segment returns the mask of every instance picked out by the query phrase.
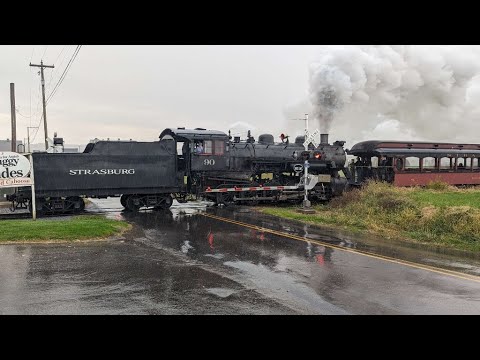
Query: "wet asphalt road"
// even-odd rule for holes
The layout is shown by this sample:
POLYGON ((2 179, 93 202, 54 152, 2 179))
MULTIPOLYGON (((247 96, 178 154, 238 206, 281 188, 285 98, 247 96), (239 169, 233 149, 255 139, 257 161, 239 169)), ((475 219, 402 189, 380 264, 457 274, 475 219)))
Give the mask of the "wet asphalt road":
POLYGON ((304 241, 300 241, 203 216, 210 214, 344 247, 371 252, 418 263, 480 276, 480 259, 437 253, 372 238, 361 239, 356 236, 318 229, 261 215, 248 208, 208 208, 202 203, 184 205, 176 204, 167 212, 143 211, 137 214, 122 214, 118 199, 95 200, 99 208, 90 208, 89 212, 102 211, 114 218, 124 218, 135 226, 122 238, 99 242, 33 245, 0 245, 0 314, 480 314, 480 278, 476 281, 380 259, 304 241))

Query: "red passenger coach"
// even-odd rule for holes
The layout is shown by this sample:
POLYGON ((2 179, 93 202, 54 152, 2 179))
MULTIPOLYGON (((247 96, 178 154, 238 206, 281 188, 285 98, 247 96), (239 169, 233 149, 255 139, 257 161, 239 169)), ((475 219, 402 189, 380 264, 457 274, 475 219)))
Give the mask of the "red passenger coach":
POLYGON ((377 141, 366 141, 355 144, 347 154, 357 156, 356 161, 352 160, 350 167, 353 182, 358 185, 368 179, 382 180, 392 183, 396 186, 405 186, 426 185, 433 181, 441 181, 453 185, 475 185, 480 184, 480 144, 435 143, 421 142, 377 141))

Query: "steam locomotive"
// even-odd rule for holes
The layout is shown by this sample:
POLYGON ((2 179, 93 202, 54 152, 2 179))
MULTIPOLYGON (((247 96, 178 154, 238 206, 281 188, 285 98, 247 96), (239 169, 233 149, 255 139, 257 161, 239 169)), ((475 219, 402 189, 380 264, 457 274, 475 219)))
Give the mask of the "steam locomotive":
MULTIPOLYGON (((274 142, 274 137, 269 134, 260 135, 257 142, 250 134, 243 140, 220 131, 203 129, 167 128, 159 135, 159 141, 153 142, 119 141, 99 141, 88 144, 83 153, 51 153, 41 152, 32 154, 35 179, 37 213, 81 212, 84 208, 83 198, 120 197, 121 204, 128 210, 135 211, 142 207, 169 208, 174 198, 181 202, 197 198, 209 199, 215 203, 228 205, 233 203, 254 204, 259 202, 302 201, 306 186, 309 191, 309 200, 327 200, 342 193, 348 185, 348 171, 345 167, 346 157, 343 141, 336 141, 332 144, 328 144, 328 135, 322 133, 319 147, 309 145, 306 152, 303 145, 305 138, 301 135, 291 142, 288 137, 282 137, 282 142, 274 142), (309 177, 304 177, 304 166, 308 166, 309 177)), ((7 198, 15 205, 32 207, 30 187, 23 187, 7 198)))

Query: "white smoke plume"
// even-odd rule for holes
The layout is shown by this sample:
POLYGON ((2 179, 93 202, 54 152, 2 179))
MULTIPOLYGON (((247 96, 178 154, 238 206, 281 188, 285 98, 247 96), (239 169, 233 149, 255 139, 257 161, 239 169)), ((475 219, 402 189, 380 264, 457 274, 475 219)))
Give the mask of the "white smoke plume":
MULTIPOLYGON (((361 140, 371 139, 377 133, 389 139, 420 139, 436 141, 451 141, 480 142, 480 59, 480 46, 429 46, 403 45, 401 46, 329 46, 321 47, 318 57, 311 63, 309 70, 309 98, 311 105, 313 125, 320 128, 322 133, 335 132, 339 137, 361 140)), ((308 110, 304 103, 303 109, 308 110)))
POLYGON ((256 133, 257 127, 247 122, 242 121, 238 121, 228 125, 228 130, 229 128, 232 137, 236 136, 240 136, 243 140, 247 135, 249 130, 254 134, 256 133))

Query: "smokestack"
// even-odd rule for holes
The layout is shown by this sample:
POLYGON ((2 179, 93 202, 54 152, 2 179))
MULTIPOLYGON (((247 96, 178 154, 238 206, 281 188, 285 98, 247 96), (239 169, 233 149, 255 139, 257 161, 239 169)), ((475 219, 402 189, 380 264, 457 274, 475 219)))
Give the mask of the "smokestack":
POLYGON ((320 134, 320 143, 323 144, 328 144, 328 136, 330 135, 326 134, 320 134))

